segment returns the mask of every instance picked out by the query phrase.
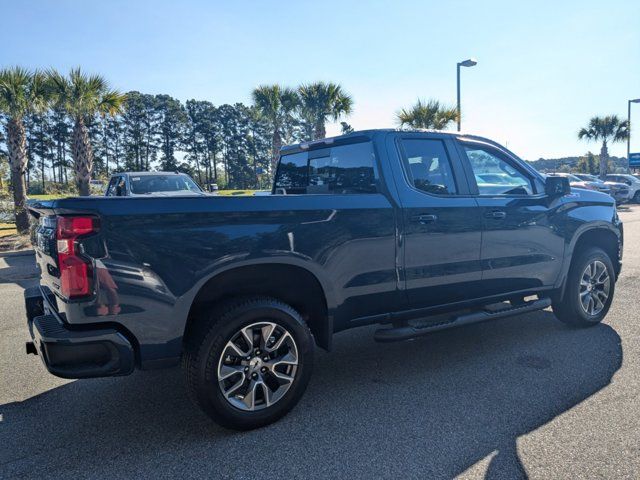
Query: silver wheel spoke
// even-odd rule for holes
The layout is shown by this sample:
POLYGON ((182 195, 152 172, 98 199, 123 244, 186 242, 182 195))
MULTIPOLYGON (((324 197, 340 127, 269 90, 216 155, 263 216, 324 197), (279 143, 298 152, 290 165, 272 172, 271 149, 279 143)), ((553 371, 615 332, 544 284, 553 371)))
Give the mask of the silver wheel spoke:
POLYGON ((233 342, 229 342, 226 347, 225 350, 225 354, 227 349, 233 350, 232 351, 234 355, 239 357, 243 357, 247 356, 250 352, 251 351, 244 351, 240 350, 238 346, 234 343, 233 342))
POLYGON ((244 383, 245 379, 244 374, 243 375, 239 380, 239 381, 234 384, 228 389, 225 391, 223 390, 224 395, 228 398, 238 390, 244 383))
POLYGON ((268 351, 268 343, 276 328, 276 324, 269 324, 261 328, 261 337, 262 343, 261 347, 265 350, 268 351))
POLYGON ((247 344, 249 349, 248 352, 250 353, 253 349, 253 337, 252 332, 248 334, 247 330, 251 327, 247 327, 243 329, 242 328, 241 333, 247 344))
POLYGON ((256 390, 259 382, 250 382, 248 391, 244 397, 243 402, 247 407, 248 409, 253 410, 255 407, 256 394, 256 390))
POLYGON ((285 332, 276 342, 272 347, 268 347, 266 350, 269 352, 277 351, 280 348, 284 342, 288 340, 292 340, 292 339, 289 333, 285 332))
POLYGON ((229 378, 236 374, 243 374, 244 372, 242 366, 235 366, 223 365, 220 369, 218 378, 220 380, 224 380, 229 378))

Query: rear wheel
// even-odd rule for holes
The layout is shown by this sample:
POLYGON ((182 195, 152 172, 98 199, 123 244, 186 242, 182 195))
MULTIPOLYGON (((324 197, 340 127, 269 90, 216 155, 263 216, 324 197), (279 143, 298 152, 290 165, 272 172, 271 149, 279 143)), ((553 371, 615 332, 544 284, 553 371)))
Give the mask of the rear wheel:
POLYGON ((563 298, 554 298, 552 305, 554 313, 558 319, 568 324, 583 327, 595 325, 602 321, 609 309, 613 298, 615 287, 615 275, 613 265, 607 253, 601 249, 593 247, 577 254, 571 265, 563 298))
POLYGON ((272 298, 252 297, 229 303, 200 319, 200 325, 190 333, 185 346, 183 364, 190 396, 213 420, 225 427, 243 430, 261 427, 279 419, 294 407, 306 389, 311 373, 313 361, 313 338, 300 316, 292 307, 272 298))

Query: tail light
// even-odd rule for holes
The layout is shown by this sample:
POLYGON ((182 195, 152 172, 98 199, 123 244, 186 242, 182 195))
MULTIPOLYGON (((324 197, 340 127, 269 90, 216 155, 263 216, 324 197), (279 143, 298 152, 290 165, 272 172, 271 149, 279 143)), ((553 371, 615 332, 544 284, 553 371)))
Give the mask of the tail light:
POLYGON ((92 288, 93 274, 91 262, 82 257, 77 240, 83 236, 98 232, 99 228, 98 218, 90 216, 58 216, 56 235, 61 291, 62 295, 70 299, 91 295, 92 288))

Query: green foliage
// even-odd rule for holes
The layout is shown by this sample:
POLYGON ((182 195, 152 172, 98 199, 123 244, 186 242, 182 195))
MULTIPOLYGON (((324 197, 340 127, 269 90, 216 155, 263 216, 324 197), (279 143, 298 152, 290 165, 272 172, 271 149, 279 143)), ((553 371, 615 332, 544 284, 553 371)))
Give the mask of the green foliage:
POLYGON ((396 114, 399 125, 403 128, 444 130, 452 123, 457 120, 457 112, 456 108, 443 105, 437 100, 430 99, 426 102, 418 99, 417 103, 407 109, 402 109, 396 114))
POLYGON ((577 172, 582 173, 597 175, 599 166, 598 168, 599 159, 596 159, 596 156, 589 151, 585 156, 579 158, 576 167, 577 172))
POLYGON ((602 142, 600 157, 599 175, 603 178, 609 170, 609 157, 607 144, 609 142, 613 143, 626 141, 629 135, 629 126, 628 121, 622 121, 615 114, 602 117, 592 117, 589 122, 587 128, 581 128, 578 132, 578 138, 590 141, 598 141, 602 142))
POLYGON ((111 88, 105 78, 99 75, 89 74, 84 73, 79 67, 71 70, 68 76, 64 76, 55 70, 51 69, 46 72, 45 88, 50 98, 54 104, 65 111, 74 119, 82 119, 91 118, 96 115, 107 116, 114 116, 121 112, 126 96, 111 88))
POLYGON ((609 115, 602 117, 592 117, 589 122, 588 127, 579 129, 578 138, 587 140, 600 141, 605 144, 608 142, 622 142, 627 140, 629 133, 629 128, 628 121, 621 121, 617 115, 609 115))
POLYGON ((299 105, 299 113, 305 127, 305 132, 307 137, 313 130, 313 139, 320 139, 326 137, 326 122, 330 120, 337 121, 343 116, 351 114, 353 109, 353 100, 351 96, 343 90, 341 86, 334 83, 316 82, 309 84, 304 84, 298 87, 299 105))
POLYGON ((45 76, 39 71, 32 72, 21 67, 13 67, 0 70, 0 112, 13 119, 20 120, 29 113, 44 111, 47 107, 48 96, 47 94, 45 76))

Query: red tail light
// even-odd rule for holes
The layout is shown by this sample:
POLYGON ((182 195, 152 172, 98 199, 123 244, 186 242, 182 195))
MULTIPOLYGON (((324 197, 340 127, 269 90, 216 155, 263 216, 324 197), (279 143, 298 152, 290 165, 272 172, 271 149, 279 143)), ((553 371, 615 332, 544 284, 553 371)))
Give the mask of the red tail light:
POLYGON ((56 238, 57 242, 58 260, 62 295, 71 299, 89 295, 92 290, 92 279, 93 275, 91 263, 79 254, 77 240, 81 236, 97 232, 99 228, 97 218, 89 216, 72 216, 68 217, 58 216, 56 238))

